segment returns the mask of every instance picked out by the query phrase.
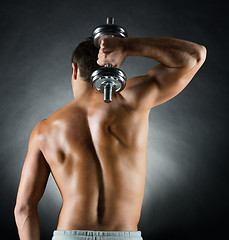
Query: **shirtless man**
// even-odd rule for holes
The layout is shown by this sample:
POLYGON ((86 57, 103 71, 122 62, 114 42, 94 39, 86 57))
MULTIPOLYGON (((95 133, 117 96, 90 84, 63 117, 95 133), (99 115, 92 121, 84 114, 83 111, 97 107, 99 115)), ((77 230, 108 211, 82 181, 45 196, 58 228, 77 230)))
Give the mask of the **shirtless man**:
POLYGON ((172 38, 129 38, 123 39, 114 37, 105 39, 101 42, 99 50, 94 47, 91 39, 84 40, 73 52, 72 65, 72 85, 74 100, 54 113, 50 117, 39 122, 33 130, 30 137, 28 151, 23 168, 15 208, 15 218, 21 240, 33 240, 40 239, 40 232, 37 205, 44 192, 50 172, 53 176, 63 199, 63 204, 59 216, 57 229, 54 233, 53 240, 64 239, 133 239, 138 240, 142 239, 138 226, 144 194, 146 171, 147 145, 149 117, 150 110, 154 107, 167 101, 179 94, 187 85, 205 61, 206 55, 206 47, 189 41, 172 38), (103 102, 103 94, 96 92, 89 83, 91 73, 98 67, 97 63, 101 66, 108 62, 119 68, 127 56, 135 56, 137 55, 152 58, 160 63, 151 69, 144 76, 138 76, 128 80, 126 87, 122 92, 113 95, 113 101, 109 104, 103 102))

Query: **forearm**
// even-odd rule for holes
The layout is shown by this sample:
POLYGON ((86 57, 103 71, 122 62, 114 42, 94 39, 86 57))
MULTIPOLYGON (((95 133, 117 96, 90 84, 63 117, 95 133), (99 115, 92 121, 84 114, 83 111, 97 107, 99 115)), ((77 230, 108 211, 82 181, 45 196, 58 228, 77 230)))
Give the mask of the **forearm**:
POLYGON ((40 240, 40 227, 38 214, 37 209, 34 209, 27 212, 23 210, 22 211, 18 211, 15 215, 16 222, 20 239, 21 240, 40 240))
POLYGON ((125 38, 124 42, 126 54, 128 56, 132 56, 136 55, 148 57, 153 58, 159 62, 169 67, 183 67, 187 65, 194 64, 201 59, 201 55, 203 51, 206 51, 204 47, 198 44, 191 42, 179 39, 173 38, 125 38))

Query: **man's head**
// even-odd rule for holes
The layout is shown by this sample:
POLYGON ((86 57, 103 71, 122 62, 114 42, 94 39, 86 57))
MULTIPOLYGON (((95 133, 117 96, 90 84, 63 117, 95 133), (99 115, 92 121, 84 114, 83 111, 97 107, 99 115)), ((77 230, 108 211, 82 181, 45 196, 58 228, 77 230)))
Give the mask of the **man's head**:
POLYGON ((72 58, 73 70, 74 72, 74 66, 77 66, 79 73, 79 75, 83 81, 90 82, 90 77, 93 72, 94 71, 100 67, 97 63, 98 57, 99 49, 94 46, 93 42, 92 37, 89 37, 84 40, 85 41, 80 42, 73 52, 72 54, 72 58))

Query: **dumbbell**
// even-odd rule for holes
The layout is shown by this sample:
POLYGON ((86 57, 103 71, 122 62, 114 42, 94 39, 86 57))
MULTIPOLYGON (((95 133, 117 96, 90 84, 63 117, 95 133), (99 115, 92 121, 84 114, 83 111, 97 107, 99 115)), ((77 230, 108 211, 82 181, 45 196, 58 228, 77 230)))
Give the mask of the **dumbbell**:
MULTIPOLYGON (((104 94, 104 102, 109 103, 112 101, 112 93, 116 93, 121 91, 125 88, 126 84, 126 79, 127 79, 126 75, 123 71, 118 68, 113 67, 112 64, 108 63, 109 64, 106 64, 102 67, 94 71, 91 76, 91 84, 94 89, 99 92, 104 94)), ((114 24, 114 18, 112 17, 108 17, 106 21, 106 24, 99 26, 95 28, 92 34, 93 41, 95 46, 99 48, 102 40, 109 37, 118 37, 125 38, 128 36, 127 31, 123 28, 119 26, 114 24)))

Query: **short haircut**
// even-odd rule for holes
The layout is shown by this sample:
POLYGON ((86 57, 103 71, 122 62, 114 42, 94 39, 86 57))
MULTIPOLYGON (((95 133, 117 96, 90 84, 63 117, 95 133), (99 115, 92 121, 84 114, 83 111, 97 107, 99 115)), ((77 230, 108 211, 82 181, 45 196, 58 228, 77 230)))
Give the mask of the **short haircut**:
POLYGON ((84 81, 90 82, 90 77, 93 72, 94 71, 100 67, 97 63, 98 57, 99 49, 95 47, 93 41, 92 37, 89 37, 87 38, 78 44, 78 45, 75 49, 72 54, 72 63, 76 64, 79 68, 80 72, 80 77, 82 77, 84 81))

